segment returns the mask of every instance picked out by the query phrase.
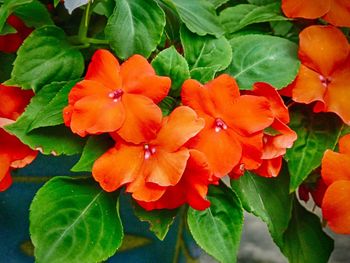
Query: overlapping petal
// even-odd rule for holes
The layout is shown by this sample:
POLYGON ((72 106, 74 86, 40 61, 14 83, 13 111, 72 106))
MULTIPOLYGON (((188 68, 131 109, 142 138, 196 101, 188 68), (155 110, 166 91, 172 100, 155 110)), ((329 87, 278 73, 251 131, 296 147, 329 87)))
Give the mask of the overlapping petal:
POLYGON ((331 4, 331 6, 328 13, 326 13, 323 17, 325 20, 333 25, 340 27, 350 27, 350 2, 347 0, 333 0, 331 4))
POLYGON ((322 175, 323 179, 327 185, 329 185, 339 180, 349 180, 350 182, 350 155, 334 152, 330 150, 327 150, 324 154, 322 161, 322 175))
POLYGON ((292 18, 299 17, 313 19, 320 17, 326 14, 330 8, 332 1, 333 0, 306 0, 308 1, 302 0, 282 0, 282 9, 285 15, 292 18))

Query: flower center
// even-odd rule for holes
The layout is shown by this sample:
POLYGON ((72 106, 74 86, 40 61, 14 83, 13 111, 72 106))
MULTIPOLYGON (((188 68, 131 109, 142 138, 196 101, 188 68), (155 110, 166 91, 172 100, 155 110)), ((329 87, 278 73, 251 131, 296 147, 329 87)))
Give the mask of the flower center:
POLYGON ((116 102, 120 99, 124 92, 122 89, 118 89, 116 90, 115 90, 109 93, 108 96, 112 99, 113 99, 114 102, 116 102))
POLYGON ((223 120, 219 118, 216 118, 215 121, 215 132, 220 132, 222 129, 225 130, 228 128, 227 126, 223 120))
POLYGON ((321 75, 319 77, 321 82, 324 87, 329 87, 327 86, 331 83, 332 79, 329 77, 325 77, 321 75))
POLYGON ((144 147, 144 156, 145 160, 148 160, 154 153, 155 155, 156 149, 157 148, 147 145, 149 144, 145 144, 144 147))

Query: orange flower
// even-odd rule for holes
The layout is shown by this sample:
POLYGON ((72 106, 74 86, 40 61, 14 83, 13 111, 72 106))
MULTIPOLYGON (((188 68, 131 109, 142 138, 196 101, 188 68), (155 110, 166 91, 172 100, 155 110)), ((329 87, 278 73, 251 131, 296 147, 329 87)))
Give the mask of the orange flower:
POLYGON ((115 132, 126 141, 134 143, 140 143, 153 137, 156 133, 160 126, 162 115, 160 108, 155 104, 159 102, 166 96, 170 88, 171 82, 168 77, 164 77, 156 76, 154 70, 145 58, 139 55, 135 55, 130 58, 120 66, 116 58, 108 50, 97 50, 93 57, 84 80, 76 84, 71 91, 69 95, 69 104, 64 110, 64 116, 65 124, 70 127, 73 132, 83 136, 90 134, 98 134, 106 132, 115 132))
POLYGON ((261 161, 262 148, 263 146, 262 139, 262 130, 271 125, 273 118, 269 103, 265 98, 255 96, 247 95, 240 96, 239 90, 235 80, 228 75, 224 74, 209 82, 204 86, 196 80, 187 80, 183 85, 181 94, 183 103, 193 108, 199 116, 204 118, 206 123, 205 128, 190 142, 192 147, 204 153, 207 157, 210 167, 213 172, 215 177, 220 178, 227 174, 239 163, 242 158, 242 153, 246 163, 256 168, 261 161))
POLYGON ((350 125, 350 103, 347 102, 350 95, 349 82, 350 84, 350 47, 346 38, 340 30, 332 26, 312 26, 303 30, 300 34, 300 40, 299 57, 302 63, 298 74, 294 82, 287 88, 287 92, 291 95, 294 101, 302 103, 307 103, 316 102, 314 109, 317 112, 323 111, 328 112, 333 112, 340 116, 346 124, 350 125))
POLYGON ((18 89, 20 88, 4 86, 0 84, 0 102, 1 106, 0 111, 0 191, 4 191, 10 186, 12 182, 10 174, 10 170, 13 168, 21 168, 33 161, 37 154, 37 152, 20 142, 18 138, 7 133, 2 127, 7 124, 14 122, 23 111, 33 94, 31 91, 25 91, 18 89))
POLYGON ((328 221, 329 227, 335 232, 341 234, 350 234, 350 156, 350 134, 342 137, 339 141, 339 153, 328 150, 325 153, 322 160, 322 168, 321 172, 323 180, 328 187, 325 193, 322 203, 322 211, 324 219, 328 221))
POLYGON ((17 31, 18 32, 0 36, 0 51, 9 53, 16 52, 24 40, 32 31, 32 29, 28 28, 19 18, 13 15, 10 15, 7 20, 7 23, 17 30, 17 31))
POLYGON ((196 210, 204 210, 210 206, 210 202, 206 198, 208 190, 208 185, 212 183, 210 179, 211 173, 208 163, 204 154, 196 150, 190 150, 190 158, 189 158, 183 175, 178 183, 173 186, 169 186, 159 200, 152 202, 147 202, 137 201, 141 206, 147 210, 160 209, 173 209, 187 203, 196 210))
POLYGON ((253 89, 254 90, 248 94, 264 97, 269 101, 274 120, 271 125, 272 133, 266 129, 263 136, 264 148, 263 146, 262 164, 253 172, 266 177, 274 177, 278 176, 282 163, 282 157, 286 152, 286 148, 291 148, 297 137, 296 133, 286 125, 289 123, 289 112, 278 92, 270 85, 266 83, 255 83, 253 89))
POLYGON ((287 17, 295 18, 298 17, 310 19, 315 19, 321 17, 328 22, 336 26, 345 27, 350 27, 350 2, 347 0, 286 0, 282 0, 282 9, 284 13, 287 17))
POLYGON ((100 184, 103 189, 107 191, 113 191, 127 184, 126 191, 132 193, 133 198, 139 201, 150 202, 159 200, 166 191, 168 187, 178 184, 184 173, 187 162, 190 156, 190 150, 183 146, 187 141, 198 133, 204 126, 204 120, 198 118, 195 112, 188 107, 182 106, 177 108, 167 117, 163 118, 162 125, 158 132, 153 138, 144 141, 137 144, 129 143, 120 138, 116 140, 116 145, 99 158, 94 164, 92 171, 93 176, 100 184))

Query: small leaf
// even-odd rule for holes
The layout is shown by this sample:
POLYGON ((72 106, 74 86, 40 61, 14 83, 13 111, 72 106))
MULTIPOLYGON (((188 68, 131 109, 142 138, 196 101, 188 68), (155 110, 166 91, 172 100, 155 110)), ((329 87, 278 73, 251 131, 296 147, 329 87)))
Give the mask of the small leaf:
POLYGON ((79 160, 71 169, 71 171, 76 172, 91 172, 94 162, 105 152, 110 148, 113 146, 114 142, 108 135, 100 135, 96 136, 90 136, 87 141, 84 147, 81 158, 79 160))
POLYGON ((40 2, 36 0, 35 0, 30 3, 23 5, 22 5, 15 9, 14 14, 19 17, 24 21, 27 26, 32 27, 38 28, 45 25, 52 25, 54 24, 47 9, 45 5, 44 5, 40 2))
POLYGON ((45 86, 35 95, 35 100, 41 101, 39 99, 44 97, 45 104, 42 104, 41 110, 35 115, 32 115, 34 118, 32 122, 29 127, 27 132, 41 127, 45 127, 58 125, 63 123, 63 109, 68 103, 68 94, 77 81, 71 81, 67 83, 65 82, 58 82, 50 84, 45 86))
POLYGON ((186 27, 182 27, 181 32, 181 41, 184 48, 184 54, 187 61, 189 65, 192 77, 198 77, 202 79, 196 79, 203 82, 205 82, 213 78, 210 76, 214 76, 216 72, 222 70, 226 69, 229 65, 231 61, 232 57, 232 50, 229 43, 225 37, 216 38, 212 36, 199 36, 189 31, 186 27))
POLYGON ((101 189, 91 180, 84 180, 61 176, 53 178, 40 189, 33 200, 30 209, 30 230, 32 241, 34 245, 36 262, 68 262, 72 263, 77 262, 99 262, 105 260, 114 254, 122 242, 123 236, 123 229, 119 214, 119 202, 116 207, 117 200, 116 195, 105 192, 101 189))
POLYGON ((320 220, 315 214, 311 213, 301 206, 296 199, 294 203, 293 214, 288 229, 283 235, 284 243, 280 248, 283 253, 288 259, 290 263, 298 263, 302 262, 313 263, 327 263, 334 248, 334 242, 327 234, 322 231, 320 220))
POLYGON ((5 24, 1 32, 0 31, 0 36, 3 36, 4 35, 17 33, 17 30, 13 27, 7 23, 5 23, 5 24))
POLYGON ((237 5, 233 7, 227 8, 220 13, 220 18, 221 22, 225 28, 227 34, 231 34, 247 26, 252 24, 265 22, 276 21, 283 21, 288 19, 281 14, 280 13, 280 3, 274 3, 264 6, 259 6, 248 4, 243 4, 237 5))
POLYGON ((12 69, 12 64, 16 57, 15 54, 10 53, 6 53, 0 52, 1 69, 0 70, 0 83, 2 83, 10 78, 12 69))
POLYGON ((20 86, 24 89, 33 89, 35 92, 45 85, 57 81, 66 81, 79 78, 84 70, 84 60, 82 54, 68 43, 66 36, 63 30, 54 26, 44 26, 34 31, 24 42, 18 51, 18 55, 14 63, 14 68, 12 72, 11 79, 4 84, 9 85, 15 85, 20 86))
POLYGON ((209 254, 219 261, 225 263, 231 263, 236 261, 241 235, 243 220, 243 215, 242 206, 236 194, 230 189, 223 185, 219 187, 211 187, 209 191, 208 197, 212 205, 207 209, 203 211, 199 211, 189 208, 188 213, 188 223, 190 231, 199 246, 201 247, 209 254))
POLYGON ((171 78, 172 82, 170 93, 171 96, 178 97, 180 94, 182 85, 185 80, 190 78, 190 74, 188 64, 184 57, 181 56, 173 46, 160 52, 153 60, 152 65, 158 75, 163 76, 168 76, 171 78))
POLYGON ((5 0, 2 6, 0 6, 0 32, 2 32, 2 31, 7 19, 15 9, 25 4, 31 3, 34 0, 5 0))
POLYGON ((300 63, 297 56, 297 52, 298 46, 289 40, 273 36, 263 35, 246 35, 236 37, 230 40, 233 53, 232 57, 232 61, 226 72, 236 78, 237 81, 241 89, 251 89, 255 82, 266 82, 278 89, 281 89, 291 83, 295 78, 298 72, 300 63))
POLYGON ((161 39, 166 22, 164 13, 157 3, 152 0, 118 0, 113 13, 108 20, 105 30, 106 37, 110 42, 112 48, 121 59, 125 59, 134 54, 140 54, 148 58, 150 55, 156 48, 161 39))
MULTIPOLYGON (((45 154, 49 154, 53 153, 57 155, 63 154, 72 155, 81 152, 83 147, 83 139, 71 133, 69 129, 62 125, 49 127, 39 128, 32 131, 28 132, 33 122, 41 113, 50 102, 54 98, 62 84, 49 84, 44 91, 45 96, 37 96, 33 97, 30 103, 26 108, 25 112, 19 117, 15 123, 5 126, 5 130, 19 138, 24 143, 28 145, 33 149, 40 149, 45 154)), ((51 120, 49 116, 47 120, 51 120)))
POLYGON ((178 101, 173 98, 174 97, 167 96, 157 105, 161 108, 162 112, 163 117, 164 116, 168 116, 178 104, 178 101))
POLYGON ((281 233, 285 232, 288 227, 292 212, 293 196, 289 194, 289 179, 287 171, 282 172, 277 178, 265 178, 254 174, 250 172, 246 172, 245 175, 236 180, 231 180, 232 189, 236 192, 244 207, 247 211, 262 219, 267 225, 271 235, 276 243, 281 243, 281 233))
POLYGON ((127 234, 125 234, 123 240, 122 244, 118 250, 120 252, 128 251, 131 250, 146 246, 152 243, 152 239, 144 237, 145 236, 139 236, 127 234))
POLYGON ((294 143, 292 148, 288 149, 287 150, 285 157, 288 163, 289 172, 291 176, 290 187, 290 191, 295 191, 300 184, 307 178, 310 173, 320 165, 325 150, 329 149, 333 150, 339 138, 342 128, 342 122, 335 114, 329 113, 313 113, 312 110, 306 107, 299 106, 291 109, 291 121, 289 125, 297 134, 298 138, 294 143))
POLYGON ((216 14, 214 6, 209 2, 205 0, 198 0, 194 1, 184 0, 167 0, 172 2, 176 7, 176 9, 181 19, 188 28, 189 30, 202 36, 209 34, 219 37, 223 35, 224 31, 216 14))
MULTIPOLYGON (((81 6, 88 4, 88 2, 91 0, 65 0, 64 3, 65 8, 68 10, 69 14, 71 14, 75 9, 80 7, 81 6)), ((57 5, 56 3, 55 5, 57 5)))
POLYGON ((140 221, 147 222, 150 224, 150 230, 156 235, 159 240, 164 240, 168 232, 170 227, 173 223, 176 216, 178 210, 177 209, 169 210, 170 209, 156 210, 146 211, 135 202, 133 202, 133 206, 135 215, 137 216, 140 221))

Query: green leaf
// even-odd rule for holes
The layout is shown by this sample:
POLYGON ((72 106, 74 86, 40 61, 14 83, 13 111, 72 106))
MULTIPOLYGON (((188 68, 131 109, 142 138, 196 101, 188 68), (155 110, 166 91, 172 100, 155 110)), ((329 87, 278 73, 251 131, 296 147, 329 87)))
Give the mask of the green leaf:
POLYGON ((1 32, 0 31, 0 36, 3 36, 4 35, 17 33, 17 30, 13 27, 7 23, 5 23, 5 24, 1 32))
POLYGON ((20 17, 25 23, 28 26, 37 28, 46 25, 52 25, 54 24, 47 9, 45 5, 44 5, 40 2, 36 0, 33 1, 33 2, 17 7, 14 12, 16 16, 20 17))
POLYGON ((216 72, 222 70, 226 69, 229 65, 231 61, 232 57, 232 50, 229 43, 225 37, 216 38, 212 36, 199 36, 189 31, 186 27, 182 27, 181 32, 181 40, 184 50, 184 54, 187 61, 189 65, 192 78, 196 76, 198 81, 205 82, 212 79, 216 72))
POLYGON ((31 3, 34 0, 5 0, 3 5, 1 6, 0 7, 0 32, 2 32, 4 26, 9 15, 17 8, 25 4, 31 3))
POLYGON ((165 116, 169 115, 173 110, 179 103, 179 102, 172 97, 168 96, 167 96, 157 105, 161 108, 162 111, 162 115, 165 116))
POLYGON ((230 42, 233 53, 232 61, 226 72, 235 77, 241 89, 251 89, 253 84, 256 82, 266 82, 278 89, 280 89, 286 86, 294 80, 298 72, 300 63, 297 56, 298 45, 288 40, 274 36, 262 35, 245 35, 231 39, 230 42))
POLYGON ((247 0, 250 4, 259 5, 266 5, 276 2, 278 2, 279 6, 281 4, 280 2, 282 1, 278 0, 277 1, 275 0, 247 0))
POLYGON ((55 7, 59 4, 61 0, 54 0, 54 7, 55 7))
POLYGON ((131 250, 146 246, 146 245, 150 245, 152 243, 152 239, 142 236, 133 235, 127 234, 125 234, 123 239, 123 243, 122 244, 118 250, 120 252, 128 251, 131 250))
POLYGON ((327 263, 334 247, 334 242, 329 236, 322 231, 320 220, 317 216, 311 213, 301 206, 297 200, 295 200, 295 204, 293 209, 293 213, 288 230, 283 234, 284 244, 280 248, 283 253, 288 259, 290 263, 298 263, 302 262, 313 263, 327 263))
POLYGON ((242 4, 231 7, 224 10, 220 13, 220 18, 221 22, 226 29, 226 33, 231 34, 251 24, 266 22, 275 21, 283 21, 288 19, 281 15, 279 10, 280 6, 278 3, 274 3, 264 6, 259 6, 248 4, 242 4))
POLYGON ((342 121, 335 115, 331 113, 319 113, 315 114, 310 108, 300 106, 292 108, 291 113, 291 121, 289 125, 297 134, 298 138, 294 143, 292 148, 288 149, 285 157, 288 163, 289 172, 291 176, 290 187, 290 191, 295 191, 298 186, 307 178, 310 173, 320 165, 325 150, 330 149, 334 149, 339 138, 342 128, 342 121))
POLYGON ((9 79, 10 78, 12 69, 13 69, 12 64, 16 57, 15 54, 11 53, 6 53, 0 52, 1 69, 0 70, 0 83, 2 83, 9 79))
POLYGON ((157 3, 152 0, 118 0, 113 13, 109 19, 105 31, 106 37, 110 42, 112 48, 121 59, 125 59, 136 53, 148 57, 156 48, 161 39, 166 22, 164 13, 157 3))
POLYGON ((178 210, 176 209, 171 210, 167 209, 157 210, 146 211, 135 202, 133 202, 133 206, 135 215, 137 216, 139 220, 144 222, 148 222, 150 226, 150 230, 156 235, 159 240, 164 240, 168 232, 170 227, 173 223, 176 216, 178 210))
POLYGON ((28 132, 33 122, 41 112, 45 109, 46 105, 50 103, 57 93, 57 89, 61 88, 61 84, 53 84, 46 86, 44 92, 45 96, 34 96, 23 114, 19 117, 15 123, 5 126, 5 130, 19 138, 24 143, 30 146, 31 148, 40 150, 45 154, 53 154, 58 155, 62 154, 71 155, 81 152, 83 147, 84 140, 81 138, 75 135, 67 128, 63 125, 49 127, 39 128, 32 131, 28 132))
POLYGON ((54 26, 45 26, 34 31, 24 42, 18 51, 18 55, 14 63, 14 67, 10 81, 5 82, 8 85, 16 85, 20 86, 24 89, 33 89, 35 92, 45 85, 57 81, 66 81, 79 78, 83 72, 84 68, 84 58, 80 52, 69 44, 63 30, 54 26))
POLYGON ((81 171, 91 172, 94 162, 104 153, 110 148, 113 146, 114 142, 109 136, 105 134, 106 135, 91 136, 89 137, 83 150, 82 155, 78 162, 71 168, 71 171, 76 172, 83 172, 81 171))
POLYGON ((56 82, 45 86, 37 93, 34 100, 41 104, 41 110, 36 113, 32 115, 33 119, 32 123, 29 125, 28 132, 41 127, 45 127, 58 125, 64 123, 63 118, 63 108, 68 105, 68 95, 72 87, 76 84, 76 80, 68 82, 56 82))
POLYGON ((225 263, 231 263, 236 261, 241 235, 243 220, 243 213, 242 206, 236 194, 230 189, 223 185, 219 187, 212 186, 209 191, 208 197, 212 205, 207 209, 203 211, 199 211, 189 208, 188 213, 188 223, 190 231, 197 244, 205 250, 209 254, 219 261, 225 263))
POLYGON ((287 172, 283 171, 277 178, 265 178, 254 174, 250 172, 246 172, 245 175, 236 180, 231 180, 232 189, 236 192, 244 207, 247 211, 262 219, 266 223, 271 234, 276 243, 281 244, 281 233, 284 233, 288 227, 292 212, 293 196, 289 194, 289 178, 287 172))
POLYGON ((202 36, 209 34, 219 37, 223 35, 224 31, 220 23, 220 21, 215 11, 214 5, 209 2, 205 0, 198 0, 194 1, 184 0, 167 0, 172 2, 176 7, 176 9, 181 19, 188 28, 189 30, 202 36))
POLYGON ((116 204, 117 200, 116 195, 105 192, 101 189, 91 180, 81 180, 68 177, 55 177, 45 184, 37 193, 31 204, 30 211, 30 228, 31 238, 35 248, 35 254, 36 262, 68 262, 72 263, 77 262, 101 262, 114 254, 122 242, 123 236, 123 229, 119 214, 119 203, 116 204))
POLYGON ((230 1, 228 0, 209 0, 207 1, 213 4, 215 8, 217 8, 230 1))
POLYGON ((190 78, 189 66, 185 58, 181 56, 173 46, 160 52, 152 61, 152 65, 158 75, 163 76, 168 76, 171 78, 172 82, 170 93, 171 96, 178 97, 180 94, 182 85, 185 80, 190 78))
POLYGON ((165 32, 168 39, 174 41, 178 41, 180 37, 180 33, 179 35, 181 21, 175 7, 173 3, 168 1, 156 0, 159 5, 163 10, 165 14, 166 18, 165 32))

